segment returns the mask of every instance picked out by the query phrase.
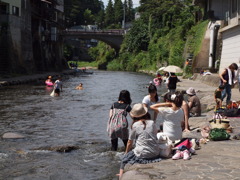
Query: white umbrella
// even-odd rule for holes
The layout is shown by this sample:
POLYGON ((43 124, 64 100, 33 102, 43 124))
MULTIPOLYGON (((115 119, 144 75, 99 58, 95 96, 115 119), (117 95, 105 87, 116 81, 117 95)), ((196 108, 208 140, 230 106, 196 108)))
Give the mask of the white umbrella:
POLYGON ((180 67, 172 65, 168 66, 162 70, 165 71, 175 73, 182 73, 183 71, 180 67))
POLYGON ((157 70, 160 71, 161 71, 167 67, 162 67, 157 70))

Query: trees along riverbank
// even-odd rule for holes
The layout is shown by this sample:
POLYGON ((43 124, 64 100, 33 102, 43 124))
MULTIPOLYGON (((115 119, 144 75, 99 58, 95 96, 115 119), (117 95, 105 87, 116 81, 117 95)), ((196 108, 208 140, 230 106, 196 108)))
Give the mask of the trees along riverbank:
MULTIPOLYGON (((186 59, 188 55, 192 55, 193 59, 199 53, 202 40, 207 27, 208 21, 202 19, 195 23, 195 13, 203 10, 196 6, 192 6, 190 1, 177 1, 173 5, 171 1, 157 2, 159 1, 143 2, 139 9, 141 16, 139 19, 133 22, 133 25, 124 38, 118 58, 113 50, 107 45, 101 43, 96 47, 90 48, 89 51, 90 55, 95 59, 98 64, 98 67, 105 69, 112 70, 139 71, 140 70, 151 70, 155 71, 160 67, 169 64, 183 67, 186 59)), ((191 69, 187 69, 188 74, 192 72, 191 69)))

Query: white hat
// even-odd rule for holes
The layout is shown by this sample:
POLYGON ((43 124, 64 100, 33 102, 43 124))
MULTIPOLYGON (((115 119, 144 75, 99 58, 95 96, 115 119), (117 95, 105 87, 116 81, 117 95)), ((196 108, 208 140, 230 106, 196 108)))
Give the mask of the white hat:
POLYGON ((145 115, 148 111, 147 107, 146 107, 141 103, 137 103, 139 104, 135 104, 130 112, 131 117, 137 117, 135 118, 140 117, 141 117, 145 115))
POLYGON ((194 88, 192 87, 191 87, 185 92, 189 95, 195 95, 196 93, 194 88))

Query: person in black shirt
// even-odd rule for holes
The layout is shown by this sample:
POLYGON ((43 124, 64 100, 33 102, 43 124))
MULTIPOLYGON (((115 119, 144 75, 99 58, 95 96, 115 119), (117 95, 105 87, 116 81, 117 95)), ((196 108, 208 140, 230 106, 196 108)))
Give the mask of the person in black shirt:
POLYGON ((168 79, 168 85, 167 83, 168 91, 171 93, 175 93, 176 89, 177 82, 181 82, 180 81, 178 78, 175 74, 176 73, 171 73, 170 77, 168 79))

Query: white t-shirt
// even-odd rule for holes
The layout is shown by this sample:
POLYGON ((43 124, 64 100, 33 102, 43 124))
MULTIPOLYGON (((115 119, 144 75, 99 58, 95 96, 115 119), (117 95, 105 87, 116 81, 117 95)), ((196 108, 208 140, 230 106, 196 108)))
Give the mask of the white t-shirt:
POLYGON ((159 147, 157 137, 157 129, 153 120, 146 120, 146 127, 144 130, 144 124, 140 121, 134 123, 131 130, 130 131, 129 140, 136 140, 135 144, 135 148, 133 150, 134 154, 138 157, 140 158, 144 158, 148 159, 149 158, 153 158, 159 155, 159 147))
POLYGON ((158 102, 152 102, 150 99, 150 95, 148 95, 144 97, 142 101, 142 103, 147 105, 148 111, 151 116, 151 119, 155 118, 154 117, 154 110, 150 109, 150 106, 155 104, 159 102, 160 102, 160 97, 158 97, 158 102))
POLYGON ((62 82, 58 80, 56 80, 55 83, 55 89, 61 89, 62 82))
POLYGON ((178 140, 182 138, 182 130, 181 123, 184 119, 184 113, 182 109, 180 108, 179 110, 173 111, 171 107, 160 107, 159 109, 158 107, 159 114, 163 119, 163 133, 167 135, 173 141, 178 140))

